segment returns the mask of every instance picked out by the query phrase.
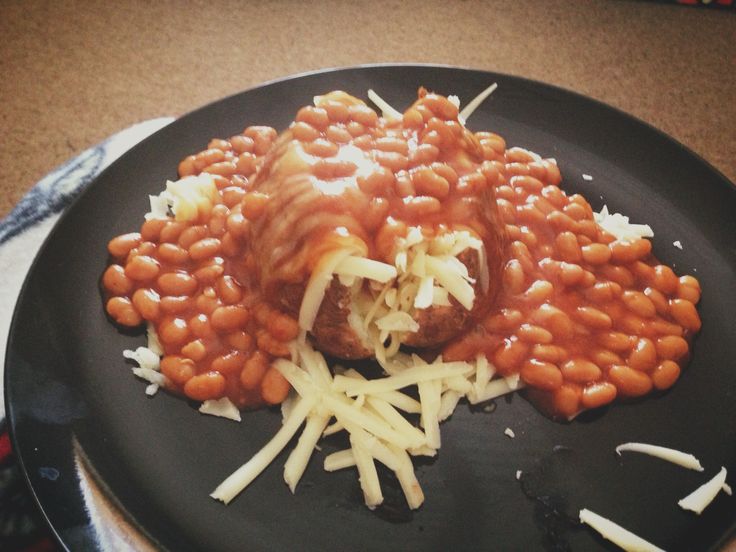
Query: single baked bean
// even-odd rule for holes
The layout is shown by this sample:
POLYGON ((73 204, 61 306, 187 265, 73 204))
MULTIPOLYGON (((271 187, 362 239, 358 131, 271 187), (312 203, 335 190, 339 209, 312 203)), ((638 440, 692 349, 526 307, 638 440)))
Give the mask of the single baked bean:
POLYGON ((651 374, 652 382, 657 389, 662 390, 670 388, 678 379, 681 371, 680 366, 675 362, 671 360, 665 360, 657 366, 651 374))
MULTIPOLYGON (((235 162, 231 161, 224 161, 215 163, 204 168, 202 172, 210 174, 218 175, 227 177, 232 175, 239 171, 239 164, 235 162)), ((249 155, 248 153, 243 155, 249 155)))
POLYGON ((560 370, 565 380, 583 384, 596 381, 602 376, 602 371, 597 365, 592 362, 582 358, 573 358, 561 365, 560 370))
POLYGON ((395 176, 390 170, 384 167, 379 167, 366 176, 358 176, 356 181, 360 189, 367 194, 374 196, 386 196, 395 183, 395 176))
POLYGON ((561 283, 566 286, 572 286, 578 283, 583 279, 585 271, 583 269, 580 265, 572 263, 562 262, 559 266, 559 271, 558 276, 561 283))
POLYGON ((581 401, 584 407, 590 409, 599 407, 610 403, 616 398, 617 390, 613 384, 608 382, 600 382, 589 385, 584 388, 581 401))
POLYGON ((505 199, 498 197, 496 201, 503 221, 507 224, 513 224, 516 220, 516 209, 514 205, 509 201, 505 199))
POLYGON ((319 130, 323 130, 331 123, 326 110, 320 107, 310 106, 305 106, 298 111, 295 120, 298 122, 304 122, 319 130))
POLYGON ((437 198, 428 196, 412 196, 403 198, 403 210, 407 217, 419 219, 441 211, 442 207, 441 203, 437 198))
POLYGON ((636 261, 627 265, 626 265, 635 277, 641 282, 651 282, 654 278, 655 273, 654 268, 650 265, 643 261, 636 261))
POLYGON ((178 176, 183 177, 193 175, 197 173, 196 163, 196 159, 194 155, 189 155, 180 162, 178 166, 178 176))
POLYGON ((655 289, 651 287, 646 287, 643 292, 646 297, 654 304, 656 311, 660 316, 666 315, 669 311, 669 307, 668 302, 666 298, 662 293, 655 289))
MULTIPOLYGON (((534 204, 534 206, 546 216, 551 213, 556 211, 556 207, 549 201, 542 196, 534 195, 529 195, 526 201, 534 204)), ((515 178, 526 178, 524 177, 512 177, 515 178)))
POLYGON ((581 394, 578 387, 570 384, 563 384, 554 394, 553 402, 555 411, 557 414, 568 418, 575 416, 580 410, 580 398, 581 394))
POLYGON ((163 321, 158 328, 158 334, 162 344, 173 346, 182 345, 188 341, 190 337, 190 332, 186 321, 181 318, 175 317, 163 321))
POLYGON ((643 318, 651 318, 655 316, 657 312, 657 310, 653 302, 642 292, 630 290, 623 292, 622 299, 627 308, 634 313, 643 318))
POLYGON ((499 333, 511 330, 517 327, 523 319, 521 311, 515 309, 505 308, 499 312, 488 317, 484 322, 484 326, 490 333, 499 333))
POLYGON ((687 341, 683 337, 672 335, 671 335, 661 337, 656 340, 656 348, 659 356, 664 359, 677 361, 684 357, 688 354, 689 348, 687 341))
POLYGON ((632 336, 644 335, 646 324, 645 320, 634 314, 629 312, 620 315, 615 321, 614 325, 617 330, 632 336))
POLYGON ((311 142, 304 144, 303 148, 310 155, 321 157, 331 157, 337 154, 339 150, 339 145, 324 138, 318 138, 311 142))
POLYGON ((152 321, 157 320, 160 315, 160 295, 151 289, 141 288, 136 290, 132 297, 132 304, 138 312, 145 320, 152 321))
POLYGON ((204 168, 216 163, 227 160, 224 153, 221 149, 209 148, 195 155, 194 164, 196 172, 202 171, 204 168))
POLYGON ((355 138, 364 135, 367 129, 360 123, 356 121, 351 121, 346 124, 346 130, 355 138))
POLYGON ((558 339, 569 339, 573 334, 573 323, 565 312, 549 304, 542 304, 536 310, 531 313, 530 320, 546 328, 558 339))
POLYGON ((530 249, 536 248, 538 244, 538 240, 536 234, 526 226, 521 226, 519 230, 519 239, 530 249))
POLYGON ((153 242, 159 241, 161 231, 166 225, 169 219, 151 219, 146 221, 142 224, 140 233, 143 240, 153 242))
POLYGON ((375 111, 374 111, 368 106, 359 104, 355 104, 348 107, 350 119, 367 127, 372 127, 376 125, 378 121, 378 117, 375 111))
POLYGON ((147 255, 134 256, 126 265, 125 270, 125 276, 132 280, 139 281, 147 281, 156 277, 160 270, 160 266, 157 260, 147 255))
POLYGON ((693 303, 685 299, 673 299, 669 301, 670 311, 672 316, 678 324, 687 330, 694 332, 700 331, 701 325, 701 320, 693 303))
POLYGON ((156 246, 154 243, 145 241, 147 242, 142 242, 139 246, 131 250, 128 254, 126 259, 126 263, 131 261, 134 257, 139 256, 153 256, 156 252, 156 246))
POLYGON ((339 101, 333 100, 321 101, 319 106, 325 110, 331 121, 344 122, 348 120, 349 114, 348 106, 339 101))
POLYGON ((283 402, 287 397, 290 390, 290 384, 276 368, 270 367, 266 372, 261 381, 261 396, 266 403, 274 405, 283 402))
POLYGON ((188 358, 196 362, 203 360, 207 355, 207 349, 202 339, 196 339, 191 341, 185 345, 181 348, 181 353, 188 358))
POLYGON ((439 153, 439 149, 437 146, 430 144, 422 144, 411 150, 408 154, 409 165, 412 167, 423 165, 429 165, 437 160, 439 153))
POLYGON ((127 297, 111 297, 106 304, 106 312, 119 324, 124 326, 133 327, 139 325, 144 321, 127 297))
POLYGON ((105 290, 112 295, 126 295, 133 289, 134 283, 125 273, 125 270, 121 265, 113 264, 108 267, 104 273, 102 279, 105 290))
POLYGON ((215 257, 202 266, 194 271, 194 276, 197 281, 202 284, 214 284, 218 278, 220 278, 224 273, 223 259, 219 257, 215 257))
POLYGON ((677 277, 670 267, 663 265, 657 265, 654 269, 655 272, 653 281, 651 282, 651 286, 667 295, 671 295, 676 293, 679 283, 679 281, 677 277))
POLYGON ((603 278, 617 283, 624 288, 632 288, 636 280, 633 275, 626 267, 607 264, 597 268, 598 274, 603 278))
POLYGON ((580 280, 578 283, 578 287, 585 289, 589 288, 595 285, 596 281, 596 277, 593 273, 587 270, 583 270, 583 272, 580 280))
POLYGON ((285 314, 279 313, 269 317, 266 324, 266 328, 271 335, 280 341, 287 342, 296 338, 299 334, 299 326, 297 320, 285 314))
POLYGON ((333 158, 326 158, 316 161, 312 166, 312 172, 317 178, 324 179, 328 179, 348 177, 353 175, 357 169, 357 167, 354 162, 333 158))
POLYGON ((499 371, 504 374, 510 374, 516 369, 527 356, 528 350, 528 346, 517 338, 513 337, 504 339, 503 344, 494 352, 494 364, 499 371))
POLYGON ((607 245, 595 243, 581 247, 583 260, 587 263, 593 265, 601 265, 607 263, 611 257, 611 251, 607 245))
POLYGON ((161 373, 178 386, 182 386, 195 375, 195 366, 192 360, 179 355, 168 355, 163 357, 160 363, 160 369, 161 373))
POLYGON ((428 167, 422 167, 410 170, 410 176, 415 189, 420 195, 426 195, 435 197, 441 200, 446 198, 449 195, 450 185, 448 181, 428 167))
MULTIPOLYGON (((547 222, 551 225, 555 232, 561 233, 562 232, 577 232, 579 225, 575 220, 560 211, 553 211, 546 216, 547 222)), ((577 246, 577 239, 576 244, 577 246)))
POLYGON ((376 162, 394 172, 408 169, 409 165, 408 158, 402 154, 394 152, 387 152, 374 150, 372 155, 376 162))
POLYGON ((232 276, 226 275, 217 280, 217 291, 218 295, 226 305, 231 305, 237 303, 242 299, 243 295, 241 286, 238 283, 232 276))
POLYGON ((654 335, 668 335, 683 336, 683 328, 677 324, 663 320, 659 318, 649 322, 647 329, 654 335))
POLYGON ((409 149, 406 140, 397 136, 386 136, 375 139, 375 148, 382 151, 399 153, 406 156, 409 154, 409 149))
POLYGON ((160 235, 160 241, 164 243, 172 243, 176 242, 181 234, 188 226, 186 223, 182 222, 173 221, 169 221, 161 230, 160 235))
POLYGON ((246 152, 252 152, 254 148, 254 142, 252 138, 241 135, 236 135, 230 138, 230 143, 234 151, 239 154, 246 152))
POLYGON ((611 301, 623 293, 620 285, 614 282, 599 282, 582 292, 585 298, 595 303, 606 303, 611 301))
POLYGON ((542 196, 553 204, 556 208, 561 209, 567 204, 567 198, 562 190, 560 190, 557 186, 553 185, 547 185, 542 190, 542 196))
POLYGON ((170 272, 162 274, 157 280, 157 285, 159 289, 164 295, 179 296, 190 296, 194 294, 199 286, 196 279, 186 272, 180 271, 175 272, 170 272))
MULTIPOLYGON (((509 182, 512 187, 518 186, 524 189, 529 193, 534 194, 540 194, 545 184, 532 176, 522 175, 520 176, 512 176, 509 182)), ((546 211, 540 208, 546 215, 550 210, 546 211)), ((552 206, 550 203, 545 201, 548 205, 552 206)), ((544 199, 538 197, 537 200, 544 199)))
POLYGON ((216 356, 213 360, 210 366, 211 370, 219 372, 225 375, 236 374, 240 374, 245 362, 245 355, 238 351, 235 351, 216 356))
POLYGON ((225 337, 226 344, 236 351, 247 352, 253 348, 253 340, 252 336, 244 331, 238 331, 227 334, 225 337))
POLYGON ((294 137, 301 142, 307 143, 320 137, 320 131, 313 126, 303 121, 293 123, 290 129, 294 137))
POLYGON ((342 126, 334 125, 330 125, 325 132, 325 137, 329 140, 338 144, 342 144, 350 142, 352 139, 352 135, 342 126))
POLYGON ((290 357, 291 351, 287 343, 285 343, 277 339, 267 331, 261 331, 257 333, 256 338, 257 347, 261 350, 269 354, 274 357, 290 357))
POLYGON ((523 299, 530 304, 539 304, 551 298, 554 292, 554 288, 552 284, 545 280, 536 280, 527 288, 523 295, 523 299))
POLYGON ((582 204, 576 203, 570 203, 563 208, 563 212, 575 220, 578 221, 582 220, 588 216, 588 212, 582 204))
POLYGON ((240 204, 245 194, 245 190, 239 186, 227 186, 221 190, 223 201, 226 206, 230 208, 240 204))
POLYGON ((523 204, 515 207, 517 221, 526 224, 530 224, 543 225, 545 221, 545 215, 533 204, 528 204, 523 204))
POLYGON ((572 315, 579 321, 589 327, 598 330, 606 330, 612 328, 612 321, 610 316, 604 312, 593 307, 587 306, 582 306, 576 308, 572 315))
POLYGON ((213 328, 219 331, 230 331, 243 328, 250 317, 248 312, 244 307, 228 305, 219 307, 212 312, 211 321, 213 328))
POLYGON ((120 259, 126 257, 131 250, 139 246, 142 242, 142 238, 140 233, 129 233, 127 234, 120 235, 112 239, 108 244, 108 252, 114 257, 120 259))
POLYGON ((637 370, 648 371, 655 367, 657 360, 657 350, 655 345, 649 338, 639 338, 634 349, 630 354, 627 362, 630 367, 637 370))
POLYGON ((201 339, 214 339, 217 335, 211 325, 207 314, 201 313, 189 319, 189 326, 194 336, 201 339))
POLYGON ((521 263, 516 259, 511 259, 506 263, 502 278, 504 288, 508 294, 514 295, 522 293, 525 289, 525 275, 521 263))
MULTIPOLYGON (((577 222, 577 231, 580 237, 584 236, 590 239, 591 243, 597 241, 599 233, 599 228, 597 224, 594 220, 590 219, 583 219, 578 221, 577 222)), ((586 243, 581 245, 587 245, 586 243)))
POLYGON ((582 253, 575 234, 569 231, 565 231, 557 235, 555 239, 555 245, 561 259, 568 262, 577 263, 582 260, 582 253))
POLYGON ((250 231, 250 223, 240 212, 230 213, 227 219, 226 224, 227 231, 236 239, 242 239, 248 236, 250 231))
POLYGON ((510 257, 516 259, 520 262, 525 273, 534 274, 535 267, 535 263, 533 262, 531 254, 528 248, 523 242, 516 240, 511 243, 509 247, 510 257))
POLYGON ((161 243, 158 248, 157 253, 160 260, 166 263, 177 265, 183 265, 189 260, 189 256, 186 250, 173 243, 161 243))
POLYGON ((424 127, 424 120, 420 111, 415 108, 410 108, 403 114, 402 119, 403 126, 406 128, 418 129, 424 127))
POLYGON ((652 380, 645 372, 639 371, 624 365, 615 365, 610 368, 608 372, 609 381, 615 385, 619 393, 626 396, 635 397, 642 396, 648 393, 652 388, 652 380))
POLYGON ((266 194, 255 191, 246 193, 243 199, 241 206, 242 215, 250 220, 255 220, 261 216, 265 212, 269 198, 266 194))
POLYGON ((548 331, 540 326, 536 326, 531 324, 525 323, 519 327, 516 333, 520 340, 532 344, 547 344, 552 342, 554 336, 548 331))
POLYGON ((181 314, 192 309, 195 304, 195 302, 193 298, 185 296, 165 296, 160 298, 160 307, 163 312, 167 314, 181 314))
POLYGON ((632 348, 633 344, 629 336, 620 332, 612 331, 605 331, 597 334, 596 339, 599 344, 606 348, 615 352, 627 352, 632 348))
POLYGON ((203 225, 195 225, 197 226, 192 226, 184 230, 180 235, 178 239, 178 245, 184 249, 188 249, 194 243, 208 236, 208 232, 207 227, 203 225))
POLYGON ((691 279, 683 279, 686 277, 681 277, 679 283, 677 291, 677 297, 681 299, 687 300, 696 305, 700 301, 701 292, 699 284, 693 277, 688 277, 691 279), (691 285, 691 280, 695 280, 695 285, 691 285))
POLYGON ((560 171, 555 161, 551 159, 544 159, 542 162, 546 169, 546 183, 555 185, 559 185, 562 179, 560 171))
POLYGON ((531 353, 531 357, 540 360, 553 363, 558 364, 568 358, 568 353, 566 349, 559 346, 548 344, 537 344, 532 347, 531 353))
POLYGON ((219 253, 221 246, 221 242, 219 239, 210 237, 202 239, 192 244, 188 249, 189 257, 194 261, 201 261, 209 258, 219 253))
POLYGON ((487 186, 487 181, 485 175, 479 172, 472 172, 463 176, 459 179, 455 189, 455 192, 459 195, 479 195, 487 186))
POLYGON ((211 371, 201 374, 195 375, 184 384, 184 394, 192 400, 201 401, 221 398, 225 392, 226 382, 224 375, 211 371))
POLYGON ((622 358, 614 352, 604 349, 592 349, 588 354, 593 362, 598 366, 606 368, 616 364, 623 364, 622 358))
POLYGON ((627 264, 640 260, 648 255, 651 251, 651 241, 641 238, 628 241, 617 240, 609 244, 611 251, 611 262, 618 264, 627 264))
POLYGON ((556 390, 563 384, 563 376, 558 367, 554 364, 534 359, 530 359, 523 364, 520 371, 521 379, 526 383, 534 387, 550 391, 556 390))
POLYGON ((514 162, 505 164, 505 169, 506 173, 509 177, 517 175, 522 176, 530 175, 531 171, 528 165, 521 163, 514 162))

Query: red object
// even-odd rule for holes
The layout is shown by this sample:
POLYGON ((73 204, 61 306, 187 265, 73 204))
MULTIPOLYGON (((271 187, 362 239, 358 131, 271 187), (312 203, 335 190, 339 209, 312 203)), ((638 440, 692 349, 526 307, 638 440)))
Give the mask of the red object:
POLYGON ((0 435, 0 463, 4 462, 11 455, 12 451, 9 435, 6 431, 0 435))

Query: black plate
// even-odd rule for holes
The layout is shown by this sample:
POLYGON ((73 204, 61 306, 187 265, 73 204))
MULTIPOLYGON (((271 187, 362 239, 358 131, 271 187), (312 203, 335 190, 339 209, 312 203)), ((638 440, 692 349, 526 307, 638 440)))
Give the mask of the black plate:
POLYGON ((582 96, 550 86, 510 76, 454 68, 425 66, 376 66, 321 72, 274 82, 209 105, 176 121, 131 150, 99 177, 63 217, 37 258, 20 297, 9 340, 6 369, 7 405, 16 448, 35 496, 61 542, 74 549, 96 548, 72 461, 72 442, 76 438, 109 495, 158 546, 171 550, 288 550, 401 549, 405 550, 492 549, 591 549, 612 547, 589 530, 569 523, 584 506, 612 519, 668 550, 716 548, 732 529, 736 515, 736 499, 721 494, 701 517, 680 509, 676 502, 724 467, 736 471, 736 353, 731 326, 736 307, 736 189, 712 167, 667 136, 623 113, 582 96), (266 124, 284 129, 299 106, 310 103, 313 95, 340 88, 362 97, 370 86, 400 109, 412 102, 419 84, 445 94, 456 93, 464 103, 493 81, 500 87, 470 120, 470 128, 496 130, 509 142, 558 159, 566 191, 583 193, 596 208, 606 205, 654 228, 654 253, 679 272, 696 274, 705 289, 700 307, 703 323, 693 360, 674 389, 659 397, 614 407, 567 424, 551 423, 520 397, 500 401, 492 414, 461 406, 443 429, 443 446, 437 460, 422 463, 417 470, 427 498, 419 512, 407 513, 394 480, 383 480, 388 505, 372 513, 364 507, 355 474, 350 470, 328 475, 321 469, 322 456, 340 444, 331 442, 313 459, 294 497, 281 480, 285 453, 241 496, 227 507, 207 497, 218 483, 262 446, 280 425, 280 413, 266 410, 246 415, 241 425, 198 414, 187 402, 162 394, 148 399, 120 353, 143 343, 142 337, 122 335, 105 319, 97 285, 106 263, 105 243, 113 236, 137 228, 147 207, 147 193, 157 193, 185 155, 203 149, 211 137, 230 137, 248 124, 266 124), (700 458, 707 470, 701 474, 637 454, 616 458, 613 447, 624 441, 646 441, 690 451, 700 458), (503 435, 506 426, 517 432, 514 440, 503 435))

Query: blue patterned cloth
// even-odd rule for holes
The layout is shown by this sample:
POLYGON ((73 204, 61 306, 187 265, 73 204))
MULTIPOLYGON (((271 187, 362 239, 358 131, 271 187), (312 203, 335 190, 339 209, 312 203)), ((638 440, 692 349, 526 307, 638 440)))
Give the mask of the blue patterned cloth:
POLYGON ((41 244, 63 211, 100 172, 130 148, 154 132, 173 121, 170 116, 151 120, 130 127, 110 137, 98 145, 87 150, 50 173, 35 185, 0 224, 0 312, 6 313, 0 319, 0 377, 0 421, 4 420, 5 412, 2 371, 4 367, 6 341, 13 311, 24 278, 41 244))

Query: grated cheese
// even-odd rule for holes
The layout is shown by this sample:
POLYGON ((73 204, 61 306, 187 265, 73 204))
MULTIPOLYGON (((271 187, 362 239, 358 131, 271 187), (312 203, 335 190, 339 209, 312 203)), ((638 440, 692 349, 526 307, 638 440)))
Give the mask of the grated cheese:
POLYGON ((403 117, 402 113, 395 109, 372 89, 368 89, 367 95, 372 102, 381 109, 383 118, 391 120, 401 120, 403 117))
POLYGON ((203 401, 198 410, 200 413, 225 418, 239 422, 241 421, 241 414, 237 407, 226 397, 218 399, 212 399, 203 401))
MULTIPOLYGON (((699 515, 715 498, 721 490, 725 490, 727 471, 725 467, 722 467, 719 473, 710 480, 684 498, 678 501, 678 505, 683 509, 692 511, 699 515)), ((725 491, 729 494, 730 487, 725 491)))
POLYGON ((698 459, 691 454, 685 453, 674 449, 643 443, 630 442, 617 446, 615 450, 619 457, 623 451, 639 452, 645 454, 668 461, 683 467, 697 471, 703 471, 703 468, 698 459))
POLYGON ((673 242, 674 247, 679 248, 677 249, 683 250, 683 247, 680 241, 678 240, 677 240, 673 242))
POLYGON ((479 94, 464 107, 458 117, 463 123, 468 120, 468 119, 472 114, 485 100, 489 96, 496 90, 498 86, 497 83, 493 83, 479 94))
POLYGON ((595 530, 606 539, 612 542, 628 552, 664 552, 663 550, 613 522, 587 509, 582 509, 579 513, 580 522, 588 525, 595 530))
POLYGON ((504 431, 504 434, 510 438, 515 438, 515 433, 512 429, 507 427, 504 431))
POLYGON ((620 240, 625 241, 640 238, 650 238, 654 235, 650 226, 645 224, 634 224, 629 222, 629 217, 623 215, 619 213, 610 213, 606 205, 604 205, 600 213, 594 213, 594 219, 605 231, 611 234, 620 240))
POLYGON ((583 180, 588 181, 592 181, 593 179, 593 177, 591 175, 587 174, 582 174, 582 176, 583 180))

